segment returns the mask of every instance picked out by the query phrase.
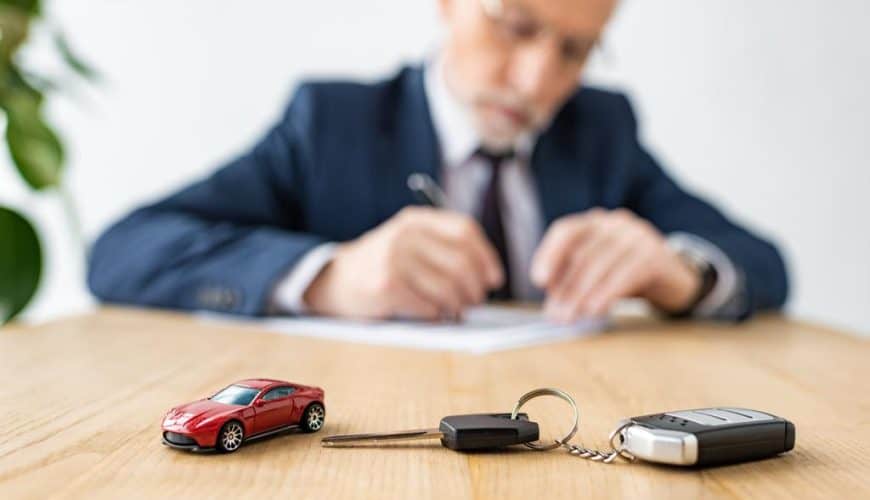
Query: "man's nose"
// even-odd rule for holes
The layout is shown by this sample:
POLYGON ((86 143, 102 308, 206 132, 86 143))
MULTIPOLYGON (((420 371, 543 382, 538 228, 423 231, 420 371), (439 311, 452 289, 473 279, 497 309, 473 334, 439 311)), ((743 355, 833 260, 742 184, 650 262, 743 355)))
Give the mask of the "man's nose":
POLYGON ((558 43, 550 39, 543 39, 515 52, 512 64, 511 73, 514 89, 525 98, 538 105, 549 104, 564 82, 560 81, 565 78, 564 73, 561 68, 561 61, 558 43))

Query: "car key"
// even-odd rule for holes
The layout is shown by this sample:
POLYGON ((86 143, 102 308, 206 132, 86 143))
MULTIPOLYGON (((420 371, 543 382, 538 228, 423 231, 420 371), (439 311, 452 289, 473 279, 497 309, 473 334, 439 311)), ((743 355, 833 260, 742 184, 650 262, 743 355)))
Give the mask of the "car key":
POLYGON ((442 445, 452 450, 463 451, 492 449, 532 442, 539 438, 539 428, 537 423, 528 420, 527 414, 519 414, 517 419, 511 419, 511 413, 499 413, 495 414, 471 414, 447 416, 441 420, 438 428, 402 431, 398 432, 342 435, 327 436, 320 441, 323 446, 336 447, 350 447, 364 443, 371 443, 440 438, 442 445))
POLYGON ((793 449, 795 441, 795 425, 782 418, 764 412, 740 408, 717 407, 669 412, 634 417, 621 423, 619 435, 622 441, 621 449, 638 458, 653 462, 675 465, 702 466, 740 462, 771 457, 793 449))

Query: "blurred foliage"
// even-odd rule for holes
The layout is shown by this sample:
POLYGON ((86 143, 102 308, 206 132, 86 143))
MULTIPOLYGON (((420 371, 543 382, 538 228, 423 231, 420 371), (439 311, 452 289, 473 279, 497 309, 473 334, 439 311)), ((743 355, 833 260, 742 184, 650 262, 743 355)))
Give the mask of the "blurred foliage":
MULTIPOLYGON (((61 187, 64 160, 64 149, 57 133, 44 117, 44 94, 55 89, 50 79, 27 72, 21 65, 20 50, 27 40, 34 24, 43 21, 43 2, 39 0, 0 0, 0 110, 5 117, 5 139, 13 165, 24 182, 33 190, 44 191, 61 187)), ((35 293, 42 270, 42 256, 39 239, 32 225, 25 217, 9 208, 0 206, 0 324, 7 322, 24 309, 35 293)), ((95 78, 95 72, 76 55, 61 31, 53 30, 54 45, 59 57, 70 70, 87 79, 95 78)))
POLYGON ((0 233, 3 239, 0 243, 0 299, 0 324, 4 323, 23 310, 36 292, 41 273, 42 261, 39 239, 32 225, 21 215, 9 209, 0 207, 0 233))

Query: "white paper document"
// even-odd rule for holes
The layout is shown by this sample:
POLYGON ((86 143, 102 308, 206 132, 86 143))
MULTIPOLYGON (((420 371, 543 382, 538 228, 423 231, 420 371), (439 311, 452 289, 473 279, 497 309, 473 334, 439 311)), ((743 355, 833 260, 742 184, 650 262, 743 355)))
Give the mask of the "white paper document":
MULTIPOLYGON (((479 306, 466 311, 463 321, 456 323, 431 323, 412 321, 360 321, 315 317, 271 318, 249 320, 232 317, 230 321, 237 321, 287 335, 311 337, 367 344, 434 350, 454 351, 481 354, 496 351, 576 338, 602 331, 608 323, 603 319, 588 319, 569 324, 558 324, 546 320, 539 311, 495 306, 479 306)), ((206 319, 227 319, 221 315, 207 314, 206 319)))

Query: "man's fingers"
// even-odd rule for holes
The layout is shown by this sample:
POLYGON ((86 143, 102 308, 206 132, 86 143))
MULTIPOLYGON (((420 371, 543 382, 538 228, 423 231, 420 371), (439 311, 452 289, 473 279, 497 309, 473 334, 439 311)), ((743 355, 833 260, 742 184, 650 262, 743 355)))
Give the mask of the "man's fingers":
POLYGON ((569 263, 572 252, 583 238, 592 230, 601 212, 597 209, 583 214, 564 218, 554 223, 546 233, 532 260, 531 277, 534 284, 542 288, 549 288, 565 270, 569 263))
POLYGON ((586 239, 579 243, 567 258, 567 262, 562 271, 555 277, 547 291, 549 296, 557 301, 561 301, 572 295, 577 295, 579 291, 579 285, 585 281, 596 279, 602 265, 615 256, 613 250, 615 235, 605 232, 597 232, 589 235, 586 239), (590 272, 594 273, 591 277, 590 272))
POLYGON ((618 247, 614 248, 606 243, 613 240, 600 239, 594 250, 590 252, 586 252, 578 264, 569 271, 562 283, 558 295, 548 296, 546 309, 547 313, 562 321, 572 321, 585 314, 592 314, 587 300, 590 293, 595 291, 601 284, 602 280, 620 266, 628 253, 624 247, 618 247))
POLYGON ((584 291, 578 290, 567 301, 565 306, 559 310, 560 319, 564 321, 572 321, 583 316, 598 316, 604 314, 616 299, 621 298, 622 291, 611 280, 613 276, 627 269, 634 270, 630 255, 624 255, 623 259, 613 262, 607 267, 602 267, 603 271, 593 285, 584 291))
POLYGON ((586 300, 587 308, 590 314, 596 315, 605 313, 616 300, 636 295, 641 284, 645 282, 650 274, 649 264, 646 258, 646 254, 640 253, 633 256, 621 266, 608 275, 602 284, 591 293, 586 300))
POLYGON ((458 213, 440 210, 432 217, 432 224, 427 226, 441 238, 468 251, 470 255, 474 260, 475 266, 483 271, 488 288, 496 288, 504 282, 504 274, 500 257, 485 235, 481 227, 473 219, 458 213))
POLYGON ((433 321, 440 319, 441 311, 437 304, 428 300, 422 296, 408 284, 401 291, 397 292, 393 300, 393 304, 392 308, 393 312, 392 316, 404 319, 419 319, 433 321))
POLYGON ((397 215, 390 234, 394 245, 401 244, 402 248, 391 258, 393 266, 398 266, 401 279, 423 300, 434 305, 445 315, 459 317, 466 306, 478 303, 484 299, 486 290, 502 281, 501 265, 495 252, 473 219, 458 213, 425 207, 408 207, 397 215), (395 262, 397 258, 402 262, 395 262))
POLYGON ((463 305, 478 304, 485 298, 488 287, 485 270, 479 265, 473 255, 467 249, 435 237, 420 241, 415 251, 416 255, 427 263, 441 274, 459 285, 462 291, 462 299, 463 305))
POLYGON ((631 250, 614 270, 607 274, 595 288, 589 291, 584 301, 587 305, 587 310, 594 314, 600 314, 606 311, 618 299, 637 295, 641 290, 649 284, 662 262, 660 250, 664 247, 664 243, 657 232, 648 225, 642 223, 633 225, 624 231, 629 239, 625 241, 631 250))
POLYGON ((435 305, 441 311, 452 317, 459 317, 463 311, 464 306, 460 297, 462 293, 460 285, 442 274, 423 259, 414 258, 404 271, 403 278, 417 294, 427 301, 435 305))
POLYGON ((595 246, 587 251, 579 258, 586 261, 583 267, 583 272, 574 278, 574 282, 569 285, 578 299, 582 303, 592 292, 598 288, 610 273, 631 258, 632 253, 636 250, 633 245, 634 233, 631 229, 614 234, 610 234, 606 237, 599 240, 595 246))

